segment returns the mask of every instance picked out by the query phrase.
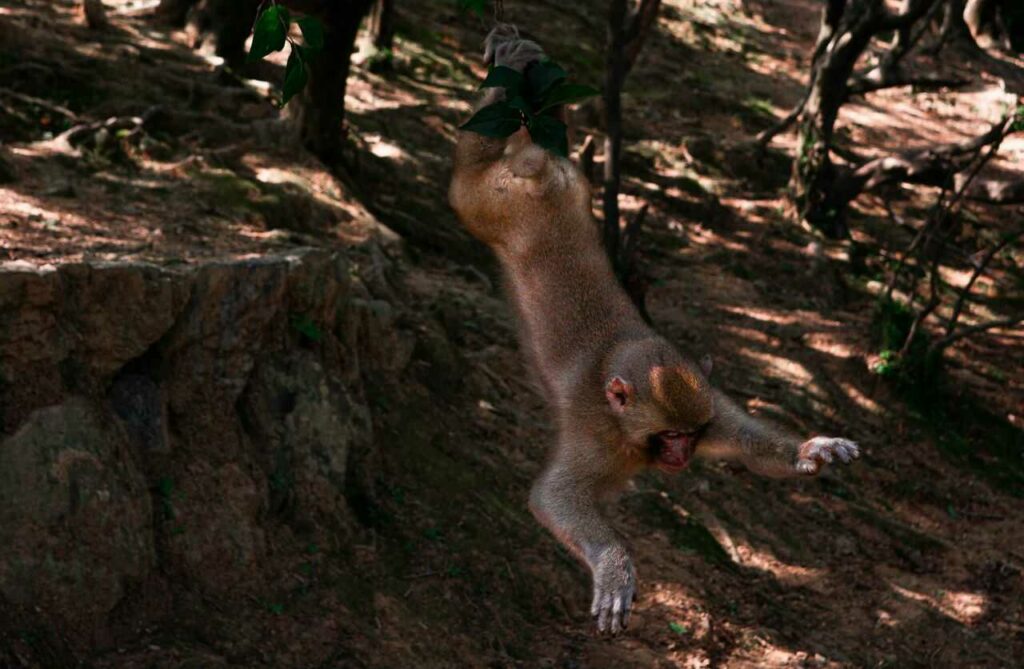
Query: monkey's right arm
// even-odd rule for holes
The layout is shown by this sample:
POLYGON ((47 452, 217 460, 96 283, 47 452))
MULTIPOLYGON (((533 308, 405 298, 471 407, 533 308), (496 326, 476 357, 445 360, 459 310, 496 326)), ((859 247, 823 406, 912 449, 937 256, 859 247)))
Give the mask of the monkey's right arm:
POLYGON ((589 473, 591 463, 580 462, 598 448, 592 443, 590 449, 574 449, 563 441, 553 460, 533 485, 530 498, 530 508, 535 517, 567 548, 591 569, 593 580, 593 595, 591 614, 596 618, 599 631, 617 632, 625 628, 636 592, 636 572, 626 547, 599 510, 600 499, 609 486, 597 475, 589 473))
POLYGON ((846 464, 860 455, 857 443, 842 438, 818 437, 802 440, 749 415, 723 393, 715 389, 714 394, 715 416, 698 442, 696 453, 704 457, 738 460, 754 473, 774 477, 786 477, 817 474, 823 466, 838 460, 846 464))

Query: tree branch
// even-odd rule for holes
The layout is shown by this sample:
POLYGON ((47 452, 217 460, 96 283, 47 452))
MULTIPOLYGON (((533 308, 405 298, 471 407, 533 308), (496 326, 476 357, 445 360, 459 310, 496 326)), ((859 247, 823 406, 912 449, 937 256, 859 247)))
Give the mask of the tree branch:
MULTIPOLYGON (((1008 180, 989 179, 980 181, 975 181, 967 191, 966 198, 971 200, 999 205, 1014 204, 1024 204, 1024 180, 1008 180)), ((955 178, 958 184, 962 176, 958 174, 955 178)))
POLYGON ((947 337, 951 335, 955 329, 965 303, 976 281, 983 273, 993 258, 1004 248, 1024 234, 1023 228, 1005 237, 1001 241, 988 250, 976 266, 966 285, 960 292, 949 319, 945 333, 947 337))
POLYGON ((1024 313, 1005 318, 989 321, 964 328, 953 334, 944 337, 935 342, 932 346, 932 350, 937 352, 943 350, 959 340, 975 334, 993 329, 1012 326, 1024 321, 1024 313))
POLYGON ((625 71, 624 75, 628 75, 634 65, 645 42, 653 26, 656 22, 662 0, 642 0, 637 10, 629 16, 624 33, 624 40, 623 55, 625 62, 625 71))
POLYGON ((889 75, 877 80, 873 80, 867 77, 855 79, 849 86, 849 95, 864 95, 886 89, 907 86, 912 86, 923 89, 930 90, 942 88, 961 88, 971 84, 968 80, 957 78, 927 77, 918 77, 898 75, 889 75))
MULTIPOLYGON (((964 167, 963 163, 970 163, 982 149, 1002 141, 1006 136, 1014 131, 1015 116, 1010 115, 993 125, 988 131, 970 140, 896 154, 875 159, 863 164, 837 180, 835 188, 848 202, 863 192, 871 190, 884 184, 896 182, 913 183, 935 186, 954 185, 956 180, 954 175, 964 167), (966 156, 968 160, 957 160, 966 156)), ((977 192, 981 194, 987 193, 987 188, 980 188, 977 192)), ((1010 193, 1016 194, 1016 189, 1011 189, 1010 193)))
POLYGON ((900 30, 908 28, 931 9, 932 5, 940 0, 909 0, 904 4, 908 5, 906 9, 899 13, 884 12, 878 21, 878 32, 893 30, 900 30))
POLYGON ((819 71, 817 65, 835 34, 846 8, 847 0, 829 0, 822 17, 818 35, 810 63, 811 76, 800 102, 782 119, 775 125, 759 133, 756 139, 757 145, 764 149, 774 137, 787 130, 801 115, 812 92, 819 71))
POLYGON ((809 95, 805 93, 799 104, 795 107, 782 119, 774 125, 758 134, 756 138, 757 145, 764 149, 776 136, 785 131, 793 124, 803 111, 809 95))

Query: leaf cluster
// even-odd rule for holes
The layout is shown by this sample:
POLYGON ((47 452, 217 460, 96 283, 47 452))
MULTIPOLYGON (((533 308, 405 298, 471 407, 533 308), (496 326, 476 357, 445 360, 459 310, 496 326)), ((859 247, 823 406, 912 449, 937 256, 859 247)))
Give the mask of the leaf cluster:
POLYGON ((485 5, 487 0, 457 0, 457 4, 460 11, 465 12, 471 12, 482 18, 484 14, 485 5))
POLYGON ((567 83, 567 72, 553 61, 546 60, 529 65, 524 73, 505 66, 493 66, 480 88, 504 88, 506 98, 481 109, 460 128, 494 138, 506 138, 525 126, 534 143, 560 156, 568 157, 567 126, 555 115, 561 105, 576 103, 596 95, 600 92, 590 86, 567 83))
POLYGON ((259 14, 254 25, 252 42, 247 61, 256 62, 274 52, 281 51, 287 43, 291 45, 291 51, 287 62, 280 106, 284 106, 293 97, 305 87, 309 78, 309 63, 314 54, 324 48, 325 36, 323 24, 317 19, 311 16, 305 16, 293 21, 289 11, 283 6, 273 3, 259 14), (298 24, 303 38, 303 44, 298 44, 288 36, 292 23, 298 24))

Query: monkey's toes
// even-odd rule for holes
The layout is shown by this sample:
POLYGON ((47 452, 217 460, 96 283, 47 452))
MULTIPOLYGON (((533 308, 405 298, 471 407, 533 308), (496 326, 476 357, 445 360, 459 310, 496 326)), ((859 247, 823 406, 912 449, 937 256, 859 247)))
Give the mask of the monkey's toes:
POLYGON ((490 63, 494 60, 496 48, 501 45, 519 38, 518 28, 514 24, 506 23, 499 23, 490 32, 485 39, 484 46, 483 63, 490 63))
POLYGON ((626 629, 631 611, 635 592, 632 588, 627 587, 616 592, 596 591, 591 610, 592 616, 596 618, 598 632, 603 633, 609 632, 614 635, 626 629))
POLYGON ((519 39, 501 44, 496 47, 494 57, 494 64, 504 66, 518 71, 523 72, 529 64, 540 61, 544 56, 544 50, 535 42, 523 39, 519 39))

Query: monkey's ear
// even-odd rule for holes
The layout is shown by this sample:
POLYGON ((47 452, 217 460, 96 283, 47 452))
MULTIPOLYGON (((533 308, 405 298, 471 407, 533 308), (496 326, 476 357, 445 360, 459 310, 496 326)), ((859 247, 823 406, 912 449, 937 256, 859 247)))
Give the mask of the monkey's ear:
POLYGON ((621 414, 632 400, 634 395, 634 389, 633 385, 618 376, 614 376, 606 383, 605 390, 606 398, 610 407, 616 412, 621 414))
POLYGON ((713 368, 713 360, 709 354, 705 354, 700 360, 699 365, 705 376, 709 379, 713 368))

